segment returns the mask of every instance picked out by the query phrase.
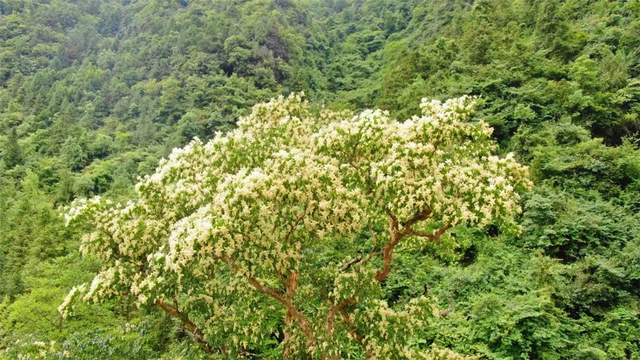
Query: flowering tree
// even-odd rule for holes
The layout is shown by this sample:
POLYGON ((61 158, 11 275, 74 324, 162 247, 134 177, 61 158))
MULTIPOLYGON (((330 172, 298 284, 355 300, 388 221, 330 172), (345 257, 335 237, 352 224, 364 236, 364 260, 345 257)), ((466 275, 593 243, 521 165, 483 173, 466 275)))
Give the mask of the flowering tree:
POLYGON ((238 356, 277 341, 283 354, 295 358, 340 358, 355 354, 369 358, 456 358, 450 351, 416 346, 415 332, 439 313, 425 295, 392 307, 383 299, 383 284, 394 267, 393 255, 409 243, 439 243, 451 227, 496 225, 514 228, 513 217, 519 210, 519 193, 530 187, 526 169, 509 156, 502 158, 492 155, 491 129, 485 122, 469 122, 475 103, 469 96, 442 102, 422 100, 422 114, 401 123, 390 118, 388 112, 368 110, 356 116, 310 107, 298 94, 254 106, 252 114, 239 120, 237 130, 220 134, 206 144, 196 139, 161 162, 155 173, 140 180, 136 187, 137 198, 122 206, 99 198, 75 201, 66 213, 67 223, 90 228, 83 239, 80 251, 98 256, 105 265, 91 285, 74 288, 59 310, 65 318, 74 298, 97 301, 127 294, 135 295, 139 305, 153 305, 182 322, 196 341, 202 342, 209 352, 238 356))

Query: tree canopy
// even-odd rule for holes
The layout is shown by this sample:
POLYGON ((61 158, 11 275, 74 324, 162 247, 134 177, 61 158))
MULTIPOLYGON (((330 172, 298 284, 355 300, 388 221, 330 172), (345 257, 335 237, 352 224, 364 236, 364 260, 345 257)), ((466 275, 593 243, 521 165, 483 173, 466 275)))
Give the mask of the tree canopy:
MULTIPOLYGON (((300 273, 292 303, 303 316, 316 343, 340 344, 338 357, 366 357, 367 345, 350 332, 354 329, 371 339, 387 336, 365 324, 363 309, 389 309, 367 315, 396 314, 386 319, 411 352, 446 351, 489 359, 640 359, 640 151, 638 147, 640 102, 640 1, 634 0, 85 0, 0 0, 0 358, 144 359, 271 358, 308 351, 307 336, 282 303, 248 283, 248 274, 283 297, 290 273, 300 273), (386 205, 401 229, 419 210, 420 201, 452 191, 473 196, 489 164, 473 151, 528 167, 531 190, 490 206, 506 212, 487 215, 464 197, 430 213, 392 246, 390 266, 384 271, 384 249, 391 241, 386 205), (297 179, 288 186, 318 202, 291 233, 301 247, 281 245, 280 250, 243 239, 243 247, 217 233, 193 248, 167 245, 186 240, 197 216, 212 220, 211 232, 228 222, 234 232, 246 223, 274 245, 298 214, 294 198, 271 204, 275 184, 293 176, 297 179), (457 151, 437 154, 427 125, 423 139, 411 132, 437 107, 464 96, 458 117, 468 137, 447 133, 457 151), (227 259, 213 259, 213 267, 196 267, 213 244, 238 251, 235 271, 227 259), (115 240, 82 240, 86 233, 122 225, 115 240), (63 209, 100 197, 66 227, 63 209), (337 229, 318 219, 321 198, 329 216, 344 220, 337 229), (117 261, 137 278, 106 278, 117 261), (455 159, 479 162, 481 169, 465 173, 455 159), (201 289, 205 269, 219 285, 201 289), (188 288, 195 296, 211 290, 215 297, 189 301, 188 288), (280 220, 257 216, 261 208, 280 214, 280 220), (297 121, 270 122, 290 110, 297 121), (420 325, 405 317, 413 310, 422 312, 420 325), (427 237, 457 219, 436 241, 427 237), (326 319, 333 306, 332 334, 327 336, 326 319), (349 290, 360 299, 340 306, 349 290), (335 202, 355 204, 338 214, 335 202), (98 273, 94 294, 82 302, 98 273), (288 95, 303 92, 309 103, 288 95), (317 175, 306 180, 299 168, 317 175), (219 217, 224 209, 236 222, 219 217), (440 166, 443 173, 423 173, 440 166), (465 145, 472 136, 483 140, 465 145), (341 188, 360 193, 336 193, 341 188)), ((330 357, 327 349, 317 349, 313 356, 330 357)))
MULTIPOLYGON (((401 123, 390 118, 388 112, 368 110, 355 116, 312 107, 297 94, 254 106, 252 113, 239 121, 237 130, 217 136, 206 144, 196 140, 171 154, 152 175, 148 175, 136 185, 136 199, 123 206, 99 199, 75 201, 68 211, 67 223, 90 226, 91 232, 83 237, 81 251, 97 256, 105 264, 82 298, 98 301, 119 295, 134 294, 139 304, 153 303, 187 325, 195 338, 205 343, 208 349, 239 355, 261 347, 282 328, 284 354, 298 357, 309 355, 315 358, 344 358, 358 347, 371 358, 430 358, 429 353, 413 345, 417 328, 425 326, 436 309, 427 296, 420 296, 391 308, 381 297, 380 283, 386 280, 392 268, 394 250, 427 242, 440 243, 452 226, 499 224, 503 227, 513 225, 513 216, 520 211, 518 194, 530 187, 526 168, 518 164, 511 155, 501 158, 492 154, 491 128, 484 122, 468 123, 475 101, 466 97, 442 102, 423 100, 421 114, 401 123), (352 250, 337 253, 337 247, 352 250), (366 240, 360 236, 367 229, 366 240)), ((69 304, 83 287, 73 289, 60 311, 66 316, 69 304)))

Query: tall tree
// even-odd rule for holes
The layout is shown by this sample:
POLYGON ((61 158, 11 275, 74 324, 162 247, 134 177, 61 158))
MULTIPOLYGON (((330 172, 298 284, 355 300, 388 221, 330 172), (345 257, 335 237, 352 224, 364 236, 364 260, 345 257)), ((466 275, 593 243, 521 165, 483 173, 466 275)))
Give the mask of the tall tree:
POLYGON ((7 168, 12 168, 23 163, 24 160, 22 150, 18 141, 18 137, 16 128, 13 128, 10 133, 4 149, 3 156, 4 161, 7 168))
POLYGON ((103 259, 105 266, 89 287, 74 288, 60 310, 66 317, 71 301, 85 291, 84 299, 98 301, 127 294, 135 295, 139 304, 152 304, 178 320, 210 351, 220 351, 236 357, 251 348, 262 348, 266 339, 283 328, 282 349, 285 356, 336 359, 358 352, 374 359, 405 358, 456 357, 453 353, 416 346, 416 333, 435 317, 431 300, 423 294, 393 307, 381 296, 384 284, 395 267, 394 254, 410 244, 440 243, 452 227, 497 224, 504 228, 514 227, 513 216, 519 212, 518 195, 530 186, 526 169, 510 156, 503 158, 492 155, 491 129, 485 122, 469 123, 475 101, 466 97, 441 102, 422 100, 422 115, 403 123, 392 119, 383 111, 366 111, 354 117, 321 109, 315 112, 299 95, 256 105, 251 115, 240 120, 238 129, 204 144, 199 139, 176 151, 161 166, 137 185, 137 200, 124 207, 97 198, 75 202, 67 212, 67 222, 91 229, 82 242, 82 251, 103 259))

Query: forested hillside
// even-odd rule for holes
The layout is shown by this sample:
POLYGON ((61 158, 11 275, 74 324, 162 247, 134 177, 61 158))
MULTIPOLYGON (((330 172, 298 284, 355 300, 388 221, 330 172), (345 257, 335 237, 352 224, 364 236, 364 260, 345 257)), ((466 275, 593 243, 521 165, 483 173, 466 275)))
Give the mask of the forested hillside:
MULTIPOLYGON (((0 0, 0 358, 140 359, 259 358, 412 358, 419 352, 377 353, 376 337, 426 351, 434 358, 473 356, 490 359, 640 359, 640 0, 621 0, 0 0), (201 274, 180 270, 196 294, 224 299, 217 308, 191 304, 188 291, 174 293, 171 305, 193 313, 173 313, 139 296, 164 296, 183 287, 163 272, 158 291, 134 293, 124 279, 112 296, 89 296, 86 302, 67 296, 70 290, 123 263, 139 264, 122 253, 116 260, 86 238, 112 218, 92 215, 67 225, 71 203, 95 197, 140 207, 137 217, 158 220, 146 213, 156 194, 170 194, 162 205, 180 208, 173 219, 160 210, 168 228, 192 211, 192 202, 218 204, 217 190, 236 191, 229 179, 275 162, 285 170, 264 175, 276 177, 290 172, 286 160, 270 159, 270 152, 298 147, 311 152, 306 162, 295 165, 314 174, 314 163, 369 196, 353 207, 373 218, 386 215, 367 206, 403 195, 414 205, 422 192, 407 195, 393 183, 382 186, 326 165, 340 160, 366 172, 390 171, 400 183, 409 172, 377 168, 388 156, 439 159, 448 164, 473 160, 476 167, 489 166, 475 157, 494 155, 528 166, 532 187, 521 185, 513 197, 523 212, 495 199, 491 205, 502 215, 476 221, 473 210, 448 227, 449 216, 433 220, 434 241, 401 243, 385 275, 386 254, 376 238, 379 223, 334 234, 303 249, 299 266, 315 275, 302 279, 296 296, 290 280, 271 276, 293 298, 279 302, 267 294, 252 295, 203 291, 201 274), (406 144, 394 131, 419 138, 413 124, 446 124, 451 118, 482 127, 482 118, 493 131, 470 128, 451 136, 450 157, 433 158, 440 141, 427 153, 406 144), (304 331, 305 320, 291 326, 292 310, 280 305, 296 300, 306 316, 325 309, 349 326, 343 339, 304 331), (370 318, 371 323, 393 323, 412 329, 394 337, 357 322, 356 314, 367 313, 366 297, 398 318, 370 318), (330 307, 332 267, 349 274, 373 274, 375 283, 356 277, 337 287, 361 289, 358 303, 349 298, 330 307), (170 196, 186 183, 210 177, 206 196, 193 195, 185 204, 170 196), (349 138, 348 119, 375 122, 376 140, 349 138), (459 98, 465 95, 476 96, 475 105, 439 105, 421 100, 459 98), (199 153, 174 166, 162 159, 183 146, 171 158, 175 160, 192 150, 199 153), (411 311, 417 297, 433 310, 433 316, 411 311), (231 322, 207 320, 208 311, 224 313, 231 322), (326 350, 299 350, 324 341, 326 350), (205 162, 212 171, 191 176, 205 162), (251 106, 284 95, 272 105, 251 106), (163 179, 157 190, 145 179, 163 179), (287 95, 303 93, 308 104, 287 95), (299 125, 284 124, 291 119, 301 120, 299 125), (423 315, 424 321, 406 320, 423 315)), ((226 256, 224 286, 240 289, 230 273, 253 274, 261 263, 238 264, 226 256)), ((408 238, 420 238, 410 225, 429 216, 418 215, 395 222, 408 238)), ((328 201, 347 201, 333 193, 341 182, 309 193, 328 201)), ((174 255, 155 243, 135 256, 174 255)), ((404 210, 385 205, 392 219, 404 210)), ((427 165, 409 161, 414 172, 427 165)), ((324 225, 303 224, 324 233, 324 225)), ((110 215, 110 206, 95 211, 110 215)))

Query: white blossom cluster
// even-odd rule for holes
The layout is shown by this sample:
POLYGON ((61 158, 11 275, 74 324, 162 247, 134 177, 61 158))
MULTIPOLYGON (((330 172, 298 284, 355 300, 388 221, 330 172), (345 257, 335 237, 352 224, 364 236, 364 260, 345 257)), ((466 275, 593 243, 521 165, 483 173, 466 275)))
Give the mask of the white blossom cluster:
POLYGON ((494 145, 489 140, 492 130, 483 120, 477 123, 466 122, 474 105, 473 98, 462 97, 442 103, 436 100, 422 102, 423 115, 414 117, 402 123, 389 119, 388 114, 381 111, 366 111, 352 119, 330 125, 319 131, 314 141, 320 151, 340 159, 352 168, 360 183, 369 187, 374 201, 378 208, 392 211, 402 223, 424 209, 431 210, 431 217, 453 225, 466 222, 485 225, 496 219, 505 220, 518 211, 519 192, 530 187, 526 167, 519 165, 510 154, 505 159, 490 155, 494 145))
POLYGON ((81 295, 85 290, 84 284, 79 286, 74 286, 65 298, 62 304, 58 307, 58 311, 60 315, 64 320, 69 314, 69 308, 75 298, 81 295))
MULTIPOLYGON (((139 304, 170 304, 178 312, 200 320, 197 330, 214 346, 216 341, 230 351, 242 349, 265 340, 286 317, 287 347, 295 354, 311 354, 315 357, 340 357, 342 346, 358 343, 375 358, 455 358, 444 350, 421 350, 412 346, 413 327, 426 326, 432 310, 426 297, 410 302, 403 311, 392 310, 382 299, 374 265, 381 263, 378 253, 342 269, 328 270, 308 262, 320 248, 341 242, 350 242, 365 229, 379 229, 371 224, 388 221, 391 229, 374 234, 378 240, 391 242, 399 236, 423 236, 433 240, 449 227, 459 225, 513 224, 513 216, 519 212, 519 194, 530 186, 526 169, 510 155, 503 158, 492 155, 491 129, 485 122, 470 122, 475 100, 469 96, 446 101, 422 100, 422 115, 399 123, 387 112, 371 109, 354 116, 311 107, 299 93, 254 106, 252 114, 239 120, 237 129, 204 143, 198 139, 161 161, 155 173, 139 180, 136 199, 122 206, 99 198, 75 201, 65 212, 68 225, 88 227, 82 241, 81 252, 95 254, 105 265, 88 288, 74 288, 58 310, 66 318, 71 302, 86 290, 83 299, 97 301, 122 294, 136 295, 139 304), (317 271, 333 278, 330 291, 320 290, 303 271, 317 271), (353 325, 365 333, 357 338, 353 325)), ((353 257, 335 260, 346 264, 353 257)))
POLYGON ((368 334, 365 345, 368 353, 375 359, 398 359, 403 358, 412 359, 415 349, 410 345, 416 329, 423 327, 430 319, 436 316, 436 310, 428 299, 423 296, 412 300, 401 310, 395 310, 390 308, 387 302, 380 300, 372 301, 371 305, 357 317, 362 327, 366 328, 368 334))

